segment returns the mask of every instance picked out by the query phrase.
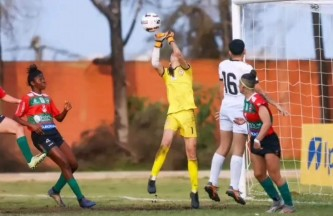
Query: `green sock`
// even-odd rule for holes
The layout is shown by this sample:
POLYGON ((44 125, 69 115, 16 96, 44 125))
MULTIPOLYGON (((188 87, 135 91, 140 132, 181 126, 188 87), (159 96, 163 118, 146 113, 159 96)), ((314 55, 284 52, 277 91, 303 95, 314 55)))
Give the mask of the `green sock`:
POLYGON ((291 206, 293 206, 292 198, 288 185, 287 181, 286 183, 279 187, 278 188, 283 199, 286 205, 291 206))
POLYGON ((275 201, 281 200, 280 199, 280 197, 275 187, 274 186, 272 181, 270 177, 267 177, 264 181, 260 182, 260 183, 269 197, 275 201))
POLYGON ((54 192, 59 193, 60 193, 60 192, 65 185, 66 185, 67 181, 64 176, 65 175, 61 174, 58 180, 54 186, 53 187, 54 192))
POLYGON ((27 162, 28 163, 30 162, 33 156, 31 151, 27 140, 25 136, 21 137, 17 139, 17 143, 19 147, 27 162))
POLYGON ((78 200, 82 199, 84 197, 82 193, 81 192, 80 188, 77 182, 74 178, 71 179, 67 181, 67 182, 70 187, 76 196, 78 200))

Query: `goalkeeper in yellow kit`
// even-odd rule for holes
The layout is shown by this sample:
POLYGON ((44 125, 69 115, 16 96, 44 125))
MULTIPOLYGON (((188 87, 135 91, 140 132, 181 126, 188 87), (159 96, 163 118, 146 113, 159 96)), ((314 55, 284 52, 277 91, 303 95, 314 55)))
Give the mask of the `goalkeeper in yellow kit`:
POLYGON ((184 137, 186 153, 188 160, 188 167, 191 184, 191 191, 190 195, 192 208, 199 208, 198 187, 198 165, 196 151, 197 136, 194 110, 196 106, 194 102, 192 74, 192 69, 185 59, 180 50, 175 42, 173 32, 155 34, 155 44, 152 55, 151 63, 157 72, 164 80, 167 90, 167 96, 169 104, 168 112, 164 128, 163 136, 160 147, 156 155, 148 183, 148 192, 152 194, 156 193, 156 178, 163 165, 171 145, 173 138, 178 130, 182 137, 184 137), (165 40, 169 43, 173 51, 170 57, 170 63, 168 67, 163 67, 160 62, 160 50, 162 47, 165 40))

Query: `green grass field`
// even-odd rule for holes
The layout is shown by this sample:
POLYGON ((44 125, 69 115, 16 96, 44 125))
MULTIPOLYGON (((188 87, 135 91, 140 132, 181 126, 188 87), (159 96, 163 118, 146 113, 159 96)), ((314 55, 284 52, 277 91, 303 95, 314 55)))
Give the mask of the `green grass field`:
MULTIPOLYGON (((91 210, 87 210, 79 208, 77 202, 67 185, 62 193, 64 202, 67 204, 67 208, 58 208, 53 200, 46 195, 47 192, 54 182, 23 181, 15 182, 0 182, 0 215, 68 215, 72 216, 77 215, 139 215, 149 216, 162 215, 189 215, 193 216, 214 215, 242 216, 249 215, 253 216, 262 215, 269 215, 264 212, 268 209, 271 203, 264 195, 258 195, 253 199, 249 200, 245 206, 238 205, 230 198, 224 194, 226 187, 220 188, 220 195, 222 202, 218 203, 211 201, 203 190, 204 185, 208 179, 200 179, 200 189, 199 193, 201 204, 201 208, 197 210, 190 209, 189 190, 189 180, 185 178, 159 178, 157 184, 158 196, 156 202, 152 202, 155 196, 147 194, 146 189, 146 179, 111 179, 94 181, 90 180, 83 180, 79 181, 82 189, 86 197, 97 202, 97 206, 91 210)), ((294 192, 294 197, 296 205, 297 211, 294 215, 332 215, 333 207, 333 196, 303 195, 294 192)), ((229 180, 222 180, 222 184, 226 185, 229 184, 229 180)))

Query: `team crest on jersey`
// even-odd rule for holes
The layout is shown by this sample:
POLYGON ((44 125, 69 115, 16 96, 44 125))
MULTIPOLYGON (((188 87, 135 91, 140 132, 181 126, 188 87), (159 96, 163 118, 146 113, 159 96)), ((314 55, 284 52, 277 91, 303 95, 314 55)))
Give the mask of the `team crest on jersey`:
POLYGON ((185 71, 182 69, 179 70, 179 75, 182 76, 184 75, 185 71))

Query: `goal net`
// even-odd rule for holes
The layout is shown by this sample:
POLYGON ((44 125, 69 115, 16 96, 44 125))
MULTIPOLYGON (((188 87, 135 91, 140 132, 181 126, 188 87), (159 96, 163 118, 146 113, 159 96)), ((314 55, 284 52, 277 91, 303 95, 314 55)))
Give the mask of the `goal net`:
MULTIPOLYGON (((267 92, 269 96, 282 105, 289 111, 290 115, 285 117, 279 114, 275 108, 270 108, 273 112, 273 125, 280 138, 282 150, 281 165, 282 175, 287 178, 291 189, 294 193, 303 197, 308 195, 318 194, 333 197, 333 128, 332 124, 333 110, 333 60, 333 1, 321 0, 311 1, 291 0, 285 1, 263 0, 233 0, 232 8, 233 20, 233 37, 244 39, 246 46, 246 61, 251 64, 257 69, 261 87, 267 92)), ((264 193, 253 175, 247 150, 246 181, 246 195, 252 197, 257 197, 264 193)))

